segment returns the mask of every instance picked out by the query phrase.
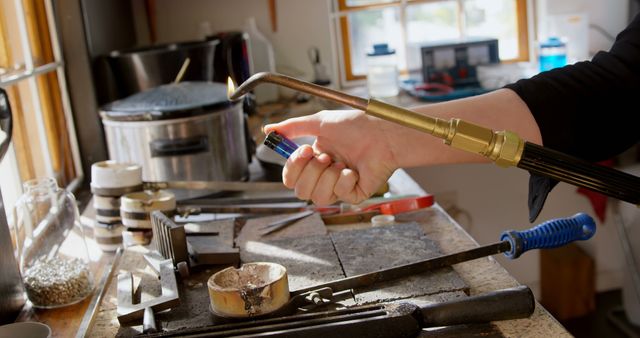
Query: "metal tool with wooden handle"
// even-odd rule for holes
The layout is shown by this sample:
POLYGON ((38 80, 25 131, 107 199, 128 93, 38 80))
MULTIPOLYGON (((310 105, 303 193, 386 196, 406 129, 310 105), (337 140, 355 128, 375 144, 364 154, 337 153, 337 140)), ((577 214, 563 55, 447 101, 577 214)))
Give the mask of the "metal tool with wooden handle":
POLYGON ((230 337, 239 336, 248 337, 275 334, 291 337, 329 337, 362 336, 364 332, 372 336, 397 337, 415 336, 424 327, 477 323, 509 319, 529 317, 535 308, 535 300, 529 288, 525 286, 495 291, 487 294, 419 307, 410 303, 390 304, 376 304, 342 310, 287 316, 289 308, 298 308, 298 301, 308 298, 315 302, 317 296, 328 299, 335 292, 373 285, 380 282, 392 280, 478 258, 503 252, 510 258, 516 258, 525 252, 533 249, 557 247, 578 240, 585 240, 591 238, 595 232, 595 224, 592 218, 584 214, 578 214, 572 217, 552 220, 525 231, 507 231, 502 234, 500 242, 454 254, 443 256, 428 260, 342 279, 291 292, 290 303, 296 303, 290 307, 286 305, 271 318, 232 324, 227 324, 163 333, 163 337, 179 336, 184 337, 230 337))
POLYGON ((184 329, 151 336, 148 337, 246 337, 273 336, 310 338, 317 337, 323 338, 334 337, 415 337, 423 328, 463 324, 469 324, 530 317, 535 308, 535 300, 530 289, 524 285, 512 288, 494 291, 486 294, 423 306, 419 306, 409 303, 369 305, 341 310, 304 314, 198 328, 184 329))

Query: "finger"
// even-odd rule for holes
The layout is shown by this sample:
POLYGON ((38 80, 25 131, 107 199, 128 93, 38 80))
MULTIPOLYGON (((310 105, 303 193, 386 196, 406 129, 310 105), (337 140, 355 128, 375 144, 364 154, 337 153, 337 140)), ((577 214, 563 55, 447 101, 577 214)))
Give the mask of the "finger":
POLYGON ((340 175, 336 184, 334 187, 334 192, 337 197, 341 200, 348 203, 357 203, 357 184, 359 176, 356 171, 347 168, 341 170, 340 175))
POLYGON ((311 198, 314 204, 319 205, 328 205, 333 203, 337 200, 337 196, 334 193, 334 189, 335 185, 339 179, 341 170, 345 167, 343 163, 334 163, 324 170, 319 179, 317 184, 314 189, 311 195, 311 198))
POLYGON ((295 191, 297 197, 303 200, 309 200, 314 189, 317 184, 320 177, 323 172, 331 163, 331 158, 326 154, 320 154, 309 161, 300 174, 295 184, 295 191))
POLYGON ((273 131, 277 131, 289 138, 294 138, 304 136, 317 136, 320 131, 321 120, 316 114, 312 115, 292 118, 279 123, 265 125, 263 128, 264 133, 267 134, 273 131))
POLYGON ((299 177, 301 173, 307 164, 313 157, 313 148, 309 145, 302 145, 295 151, 291 155, 287 161, 284 168, 282 173, 283 181, 284 185, 292 190, 294 188, 299 177))

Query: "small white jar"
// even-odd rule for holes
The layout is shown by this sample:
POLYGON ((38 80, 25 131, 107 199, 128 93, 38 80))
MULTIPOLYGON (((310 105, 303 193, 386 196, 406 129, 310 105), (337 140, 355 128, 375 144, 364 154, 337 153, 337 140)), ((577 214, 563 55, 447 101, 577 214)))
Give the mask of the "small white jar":
POLYGON ((127 228, 144 229, 151 229, 150 215, 152 211, 159 210, 169 215, 174 215, 176 208, 176 202, 175 195, 168 191, 145 191, 126 194, 121 197, 121 205, 120 210, 122 222, 127 228))
POLYGON ((373 47, 373 52, 367 54, 367 84, 370 96, 378 98, 392 97, 398 95, 399 91, 397 61, 395 50, 389 48, 388 44, 375 44, 373 47))
POLYGON ((123 228, 120 211, 120 198, 123 194, 142 190, 142 169, 140 165, 129 163, 121 163, 114 161, 101 161, 93 164, 91 168, 91 187, 93 194, 93 206, 96 212, 96 222, 94 226, 94 236, 97 243, 101 250, 108 252, 114 251, 122 245, 122 232, 123 228))

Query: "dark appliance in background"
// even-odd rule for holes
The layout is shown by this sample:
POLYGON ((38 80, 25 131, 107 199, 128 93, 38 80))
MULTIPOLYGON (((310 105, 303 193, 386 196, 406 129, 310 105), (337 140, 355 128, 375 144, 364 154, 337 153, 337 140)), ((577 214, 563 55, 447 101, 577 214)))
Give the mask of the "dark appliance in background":
POLYGON ((218 47, 216 48, 214 62, 214 77, 213 81, 227 84, 227 78, 231 77, 236 85, 241 84, 251 76, 248 49, 248 34, 241 32, 221 32, 206 38, 209 40, 218 41, 218 47))
POLYGON ((453 41, 442 41, 427 45, 421 47, 423 82, 427 84, 432 83, 441 84, 455 88, 468 87, 478 87, 479 84, 476 72, 476 66, 483 64, 499 63, 498 40, 492 38, 488 39, 482 38, 469 38, 453 41))
MULTIPOLYGON (((248 180, 248 165, 257 147, 249 132, 246 116, 253 113, 255 105, 249 95, 241 104, 228 102, 226 88, 230 76, 237 85, 249 77, 249 60, 247 52, 247 35, 241 32, 223 32, 199 41, 191 41, 113 51, 101 59, 96 68, 102 76, 101 83, 107 88, 102 92, 110 95, 101 98, 102 113, 110 159, 141 164, 143 168, 143 179, 152 181, 191 180, 248 180), (179 83, 173 84, 188 58, 188 63, 179 83), (221 112, 211 107, 220 105, 234 106, 221 112)), ((183 197, 202 196, 198 194, 187 194, 183 197)))
MULTIPOLYGON (((226 84, 229 76, 237 87, 251 76, 250 63, 250 58, 248 50, 248 34, 238 31, 231 31, 229 32, 220 32, 208 37, 207 40, 212 41, 218 41, 214 59, 214 76, 213 81, 226 84)), ((254 115, 257 108, 255 98, 252 94, 246 96, 243 100, 243 111, 248 115, 254 115)), ((255 144, 253 144, 251 150, 252 155, 255 151, 255 144)))
POLYGON ((192 41, 160 45, 148 47, 112 51, 105 59, 107 68, 115 84, 116 94, 118 99, 155 87, 173 82, 176 78, 182 66, 188 58, 189 62, 181 81, 213 81, 214 75, 214 58, 218 41, 192 41))
MULTIPOLYGON (((12 237, 7 220, 5 207, 0 190, 0 299, 0 325, 13 322, 18 315, 25 302, 23 283, 14 253, 14 248, 12 242, 12 237)), ((0 88, 0 129, 6 133, 6 136, 0 145, 0 163, 9 147, 12 137, 12 114, 8 96, 4 89, 0 88)))
POLYGON ((249 76, 249 60, 247 52, 247 35, 241 32, 222 32, 203 40, 182 42, 118 50, 113 51, 96 59, 95 66, 96 84, 99 104, 105 104, 157 86, 173 82, 178 74, 186 59, 190 61, 181 81, 211 81, 227 84, 227 77, 231 77, 236 84, 244 82, 249 76))

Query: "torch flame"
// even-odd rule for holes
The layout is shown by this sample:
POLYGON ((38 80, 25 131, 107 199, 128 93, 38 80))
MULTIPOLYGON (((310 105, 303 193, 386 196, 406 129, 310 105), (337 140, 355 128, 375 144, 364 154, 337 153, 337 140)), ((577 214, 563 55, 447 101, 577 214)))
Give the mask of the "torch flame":
POLYGON ((228 77, 227 96, 230 101, 230 96, 234 93, 235 89, 235 85, 233 79, 230 77, 228 77))

